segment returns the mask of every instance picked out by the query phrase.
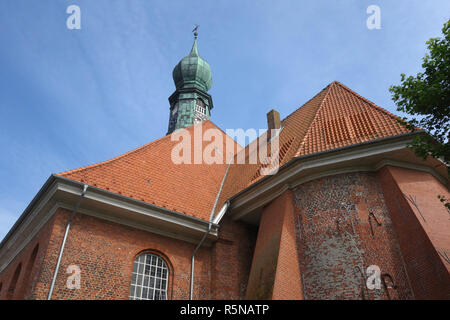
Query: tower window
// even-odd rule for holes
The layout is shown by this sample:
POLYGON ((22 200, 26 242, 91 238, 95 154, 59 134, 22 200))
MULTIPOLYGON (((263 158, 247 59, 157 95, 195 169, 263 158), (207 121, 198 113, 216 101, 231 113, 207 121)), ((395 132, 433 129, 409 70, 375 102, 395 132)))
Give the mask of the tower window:
POLYGON ((169 270, 165 261, 160 257, 154 254, 149 253, 145 253, 138 256, 134 262, 133 267, 132 279, 130 289, 130 294, 129 298, 132 300, 167 300, 167 293, 169 274, 169 270))
POLYGON ((205 115, 206 113, 206 109, 204 103, 201 99, 197 99, 196 101, 196 105, 195 110, 196 111, 200 113, 205 115))

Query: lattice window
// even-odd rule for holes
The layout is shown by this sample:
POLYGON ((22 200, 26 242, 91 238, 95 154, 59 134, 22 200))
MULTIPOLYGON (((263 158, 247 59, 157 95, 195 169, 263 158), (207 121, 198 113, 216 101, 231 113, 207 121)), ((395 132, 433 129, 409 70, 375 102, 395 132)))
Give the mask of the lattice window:
POLYGON ((148 253, 144 253, 137 257, 134 263, 133 268, 132 279, 130 289, 130 294, 129 298, 132 300, 167 300, 167 290, 168 286, 169 270, 165 261, 160 257, 154 254, 148 253))
POLYGON ((204 115, 206 115, 206 109, 202 100, 201 99, 197 99, 196 104, 195 111, 196 111, 204 115))

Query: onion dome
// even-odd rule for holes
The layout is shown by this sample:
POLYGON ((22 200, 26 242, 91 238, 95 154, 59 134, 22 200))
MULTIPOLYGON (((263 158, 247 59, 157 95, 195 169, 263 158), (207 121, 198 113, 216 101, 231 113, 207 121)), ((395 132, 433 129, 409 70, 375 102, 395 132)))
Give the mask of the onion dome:
POLYGON ((197 45, 197 37, 195 37, 194 43, 190 54, 183 58, 175 67, 173 71, 173 78, 175 85, 177 89, 185 88, 189 88, 196 87, 205 92, 207 92, 211 87, 212 83, 212 79, 210 67, 208 63, 204 59, 199 56, 197 45))

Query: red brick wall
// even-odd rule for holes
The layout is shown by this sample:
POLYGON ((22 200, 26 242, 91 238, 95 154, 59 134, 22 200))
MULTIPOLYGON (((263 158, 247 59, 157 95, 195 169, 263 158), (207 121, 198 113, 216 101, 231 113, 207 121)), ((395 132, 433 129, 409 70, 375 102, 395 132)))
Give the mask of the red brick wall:
MULTIPOLYGON (((77 214, 72 223, 65 247, 53 294, 52 299, 128 299, 131 280, 132 267, 135 258, 138 254, 148 250, 162 253, 171 266, 172 271, 170 276, 168 298, 173 299, 189 299, 189 289, 191 257, 195 245, 187 242, 161 236, 81 214, 77 214), (66 289, 66 281, 70 274, 66 274, 66 270, 69 265, 77 265, 81 270, 81 289, 66 289)), ((57 214, 53 231, 48 250, 45 266, 49 273, 41 283, 38 298, 43 298, 49 291, 51 280, 67 221, 70 211, 60 209, 57 214)), ((209 249, 201 248, 196 255, 194 299, 207 299, 211 296, 210 287, 210 269, 211 265, 209 249)))
POLYGON ((388 295, 393 299, 412 299, 411 291, 395 232, 384 199, 380 184, 375 173, 362 173, 341 174, 323 178, 306 183, 294 189, 295 198, 297 238, 304 295, 305 299, 371 299, 388 299, 388 295), (367 274, 365 269, 371 265, 378 265, 382 274, 388 273, 394 280, 397 290, 389 289, 387 293, 383 288, 371 290, 366 289, 367 274), (369 217, 370 211, 374 214, 380 225, 371 217, 373 236, 370 228, 369 217), (357 265, 363 274, 358 270, 357 265))
POLYGON ((449 224, 450 216, 437 198, 437 194, 449 195, 444 186, 427 173, 419 172, 407 169, 386 167, 379 171, 380 180, 382 184, 385 198, 391 214, 392 221, 397 231, 399 241, 411 283, 416 299, 450 299, 450 282, 448 270, 448 264, 436 250, 440 250, 444 252, 449 252, 450 229, 449 224), (406 197, 412 200, 417 204, 418 208, 413 205, 406 197))
POLYGON ((13 260, 8 266, 7 268, 0 273, 0 284, 1 282, 0 300, 9 299, 34 299, 35 295, 34 292, 37 286, 43 270, 42 269, 43 262, 45 258, 46 249, 53 225, 53 219, 50 220, 13 260), (21 271, 17 280, 16 286, 13 294, 8 294, 8 289, 10 288, 15 272, 20 263, 21 267, 21 271), (37 249, 37 253, 33 264, 31 260, 34 249, 37 249))
POLYGON ((233 221, 225 215, 220 224, 219 240, 214 244, 212 252, 212 299, 243 299, 245 295, 251 265, 251 261, 256 240, 257 228, 246 225, 242 223, 233 221))
POLYGON ((297 299, 301 298, 300 282, 298 270, 294 266, 293 270, 285 270, 295 264, 296 254, 295 243, 291 243, 292 232, 291 225, 293 216, 292 197, 289 190, 277 198, 264 208, 261 218, 256 245, 254 250, 252 264, 246 296, 247 299, 297 299))
MULTIPOLYGON (((263 211, 259 230, 225 217, 221 224, 218 241, 211 247, 203 247, 196 255, 194 299, 240 299, 244 298, 277 299, 294 298, 317 299, 361 299, 409 299, 413 297, 426 299, 450 297, 448 266, 436 250, 449 250, 448 220, 435 193, 444 194, 445 188, 430 175, 395 168, 384 168, 378 173, 354 173, 331 176, 306 183, 272 201, 263 211), (364 273, 368 265, 378 265, 383 273, 389 273, 397 285, 396 289, 370 291, 363 288, 364 282, 354 267, 359 266, 364 273), (420 210, 415 208, 404 197, 404 193, 416 196, 420 210), (372 217, 369 221, 369 213, 373 213, 381 226, 372 217)), ((195 244, 161 236, 78 213, 72 223, 52 299, 128 299, 133 261, 139 253, 149 250, 160 254, 170 265, 169 299, 188 299, 191 257, 195 244), (81 268, 81 289, 66 289, 67 267, 73 264, 81 268)), ((12 299, 46 299, 49 289, 70 211, 61 209, 0 275, 0 299, 5 299, 17 266, 22 265, 12 299), (36 244, 39 248, 32 267, 29 262, 36 244)))
POLYGON ((408 201, 408 205, 413 211, 419 222, 433 244, 435 248, 440 254, 441 259, 450 273, 450 261, 443 258, 446 256, 450 258, 450 213, 437 198, 438 194, 450 199, 450 194, 447 188, 429 173, 402 168, 396 167, 389 167, 388 169, 400 190, 408 201))
MULTIPOLYGON (((169 265, 170 273, 168 299, 189 299, 191 257, 195 244, 162 236, 81 214, 77 214, 72 222, 52 297, 52 299, 128 299, 130 287, 132 269, 134 260, 140 253, 148 251, 158 254, 164 258, 169 265), (68 289, 65 284, 69 276, 66 272, 68 265, 77 265, 81 270, 81 289, 68 289)), ((220 240, 211 247, 202 247, 196 254, 195 273, 194 299, 242 299, 245 291, 256 234, 255 229, 225 218, 219 230, 220 240)), ((0 298, 5 299, 5 293, 17 265, 22 261, 22 270, 14 297, 18 299, 46 299, 49 291, 66 225, 71 212, 60 208, 53 218, 38 235, 0 276, 2 287, 0 298), (39 249, 31 279, 25 290, 22 290, 25 268, 34 247, 39 241, 39 249), (29 293, 24 295, 21 291, 29 293)))
POLYGON ((303 296, 301 286, 301 278, 298 260, 297 251, 294 217, 294 204, 292 191, 289 190, 282 196, 285 202, 285 206, 278 258, 274 289, 273 292, 272 299, 276 300, 287 299, 303 299, 303 296))

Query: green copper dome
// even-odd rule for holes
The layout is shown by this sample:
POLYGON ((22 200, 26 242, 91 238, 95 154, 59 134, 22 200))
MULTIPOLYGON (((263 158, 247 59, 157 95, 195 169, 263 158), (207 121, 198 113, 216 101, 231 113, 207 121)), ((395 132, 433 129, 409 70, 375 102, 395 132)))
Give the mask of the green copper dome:
POLYGON ((211 70, 209 64, 205 60, 201 58, 198 52, 197 43, 196 37, 191 51, 189 55, 183 58, 175 67, 173 71, 173 78, 175 85, 177 89, 184 88, 196 87, 206 92, 211 88, 212 82, 211 70))

